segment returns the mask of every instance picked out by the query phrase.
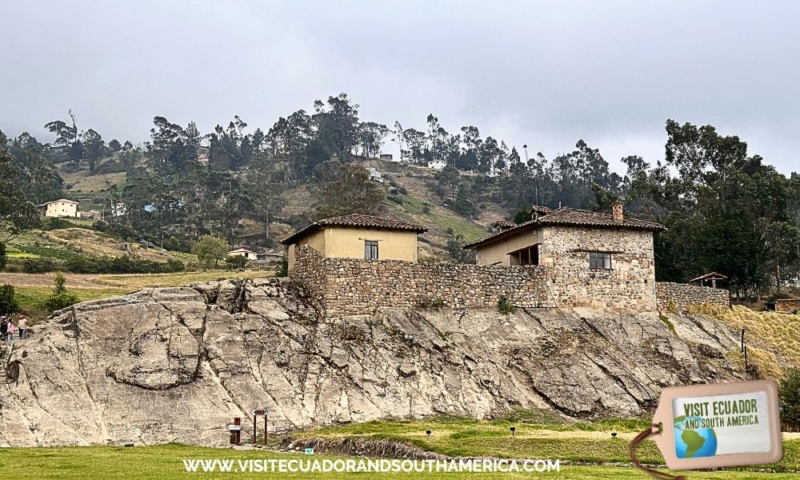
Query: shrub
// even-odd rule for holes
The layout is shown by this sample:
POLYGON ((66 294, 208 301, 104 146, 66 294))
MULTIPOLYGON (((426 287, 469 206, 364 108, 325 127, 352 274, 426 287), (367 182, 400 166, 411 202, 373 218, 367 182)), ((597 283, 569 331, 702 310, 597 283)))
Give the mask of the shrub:
POLYGON ((288 258, 284 256, 285 257, 281 257, 281 259, 278 265, 278 269, 276 270, 275 275, 277 277, 287 277, 288 275, 288 258))
POLYGON ((82 225, 77 224, 72 222, 66 218, 54 217, 48 217, 41 222, 41 228, 46 231, 63 229, 72 228, 82 228, 82 225))
POLYGON ((6 284, 0 287, 0 315, 6 315, 15 313, 19 311, 19 305, 15 298, 15 292, 13 286, 6 284))
POLYGON ((116 258, 106 257, 95 258, 83 255, 75 255, 64 263, 64 268, 71 273, 93 274, 114 273, 166 273, 179 272, 184 270, 185 266, 182 261, 175 259, 171 259, 166 262, 158 262, 147 260, 136 259, 128 255, 116 258))
POLYGON ((397 189, 399 193, 403 195, 407 195, 408 193, 407 189, 404 187, 401 186, 397 189))
POLYGON ((785 427, 789 430, 796 430, 800 429, 800 369, 792 368, 781 382, 779 391, 780 405, 780 417, 785 427))
POLYGON ((508 298, 502 294, 498 300, 497 305, 497 309, 499 313, 507 315, 514 312, 515 308, 508 298))
POLYGON ((430 214, 431 212, 430 206, 426 205, 425 204, 422 208, 422 213, 425 214, 430 214))
POLYGON ((243 256, 239 255, 237 256, 227 256, 225 260, 226 265, 229 270, 234 269, 240 269, 245 268, 248 262, 247 258, 243 256))
POLYGON ((403 202, 402 198, 398 197, 395 195, 390 195, 386 198, 391 201, 402 206, 403 202))
POLYGON ((51 272, 56 270, 56 263, 50 258, 33 258, 24 260, 22 268, 23 272, 28 273, 44 273, 51 272))
POLYGON ((5 268, 7 261, 7 257, 5 244, 1 242, 0 243, 0 269, 1 269, 5 268))
POLYGON ((46 300, 45 305, 48 310, 54 311, 66 308, 78 302, 78 300, 76 296, 68 292, 66 288, 66 279, 63 274, 59 272, 54 279, 55 288, 54 286, 53 294, 46 300))

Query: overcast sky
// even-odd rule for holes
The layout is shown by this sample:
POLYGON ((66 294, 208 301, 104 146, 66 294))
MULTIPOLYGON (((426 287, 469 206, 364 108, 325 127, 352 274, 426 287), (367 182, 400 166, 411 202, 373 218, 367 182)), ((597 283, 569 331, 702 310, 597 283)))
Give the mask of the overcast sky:
MULTIPOLYGON (((73 109, 81 129, 95 128, 107 139, 146 141, 156 114, 183 125, 194 119, 204 133, 238 115, 252 127, 267 130, 275 120, 301 108, 311 112, 313 101, 346 91, 360 106, 360 119, 424 129, 427 115, 433 113, 450 133, 470 124, 520 150, 527 143, 530 154, 541 151, 549 158, 572 149, 579 138, 602 153, 615 170, 622 171, 620 157, 637 154, 652 162, 663 158, 665 119, 713 125, 722 133, 738 135, 782 172, 800 171, 800 3, 789 1, 557 1, 281 1, 73 1, 1 0, 0 129, 13 136, 25 130, 48 142, 53 139, 42 126, 73 109)), ((395 146, 387 139, 385 150, 393 153, 395 146)))

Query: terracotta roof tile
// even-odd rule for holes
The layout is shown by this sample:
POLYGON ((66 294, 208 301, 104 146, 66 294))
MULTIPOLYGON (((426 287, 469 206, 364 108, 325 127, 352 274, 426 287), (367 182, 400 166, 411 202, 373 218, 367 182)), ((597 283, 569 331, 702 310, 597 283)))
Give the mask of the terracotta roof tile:
POLYGON ((311 224, 299 230, 290 236, 283 239, 281 243, 288 245, 295 243, 297 240, 325 227, 331 226, 365 228, 371 228, 385 230, 399 230, 414 231, 418 233, 425 233, 428 229, 422 226, 414 224, 386 218, 360 214, 351 214, 343 216, 325 218, 311 224))
POLYGON ((536 219, 529 221, 507 230, 487 236, 464 245, 464 248, 473 248, 488 242, 492 242, 509 237, 533 227, 552 225, 581 226, 601 228, 616 228, 636 230, 655 231, 665 230, 664 226, 657 223, 625 218, 622 223, 615 222, 610 214, 570 208, 563 208, 541 215, 536 219))

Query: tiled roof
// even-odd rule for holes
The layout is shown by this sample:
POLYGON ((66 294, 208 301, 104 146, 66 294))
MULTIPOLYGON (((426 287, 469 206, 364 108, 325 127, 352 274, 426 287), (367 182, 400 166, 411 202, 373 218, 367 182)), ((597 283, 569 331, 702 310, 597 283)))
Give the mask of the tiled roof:
POLYGON ((727 276, 720 274, 716 272, 712 272, 705 274, 690 280, 690 284, 692 282, 704 280, 708 279, 727 280, 728 278, 727 276))
POLYGON ((513 222, 505 220, 498 220, 492 225, 496 228, 512 228, 517 226, 517 224, 513 222))
POLYGON ((414 231, 418 233, 426 232, 428 229, 419 225, 386 218, 360 214, 352 214, 343 216, 325 218, 311 224, 303 228, 281 241, 285 245, 295 244, 297 240, 325 227, 331 226, 342 227, 370 228, 384 230, 399 230, 414 231))
POLYGON ((496 241, 513 236, 528 229, 541 226, 553 225, 580 226, 602 228, 616 228, 636 230, 655 231, 665 230, 664 226, 657 223, 625 218, 621 223, 615 222, 611 214, 602 213, 570 208, 563 208, 541 215, 536 219, 526 222, 515 227, 480 239, 464 245, 464 248, 473 248, 483 244, 496 241))

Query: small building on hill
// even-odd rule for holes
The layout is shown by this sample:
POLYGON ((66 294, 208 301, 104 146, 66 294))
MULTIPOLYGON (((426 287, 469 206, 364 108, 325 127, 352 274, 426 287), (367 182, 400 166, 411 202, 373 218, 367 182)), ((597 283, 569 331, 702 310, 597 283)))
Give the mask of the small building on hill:
POLYGON ((78 217, 78 202, 66 199, 61 199, 44 203, 37 206, 39 209, 41 215, 47 217, 69 217, 74 218, 78 217))
POLYGON ((581 306, 622 306, 628 301, 645 309, 655 304, 655 267, 652 234, 665 228, 657 223, 624 218, 622 203, 616 202, 611 214, 568 208, 553 210, 538 206, 531 209, 532 220, 509 228, 499 225, 496 233, 465 245, 465 248, 475 250, 478 265, 525 266, 543 266, 547 268, 548 286, 558 302, 581 306))
POLYGON ((428 230, 423 226, 386 218, 359 214, 351 214, 343 216, 326 218, 308 225, 281 241, 287 248, 289 271, 293 270, 295 259, 295 248, 302 245, 307 245, 326 258, 341 258, 375 260, 399 260, 417 262, 417 235, 428 230))
POLYGON ((257 260, 257 253, 248 249, 242 248, 238 248, 228 252, 228 256, 242 256, 249 260, 257 260))

